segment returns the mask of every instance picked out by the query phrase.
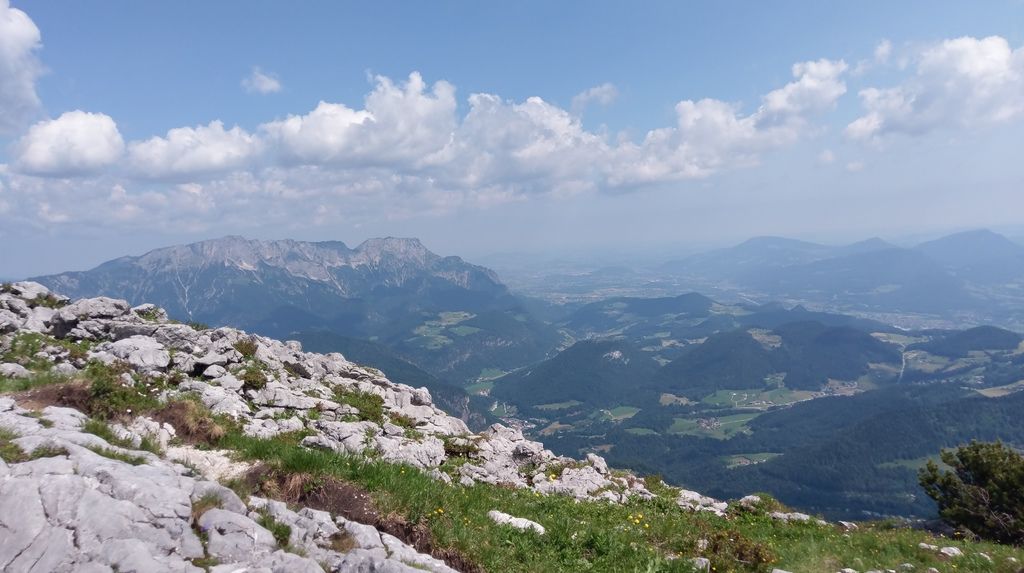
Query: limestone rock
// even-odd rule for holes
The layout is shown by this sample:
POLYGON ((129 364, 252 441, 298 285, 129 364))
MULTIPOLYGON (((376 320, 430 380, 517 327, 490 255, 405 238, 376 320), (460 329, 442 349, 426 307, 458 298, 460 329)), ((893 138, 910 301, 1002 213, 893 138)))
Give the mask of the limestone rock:
POLYGON ((508 525, 517 529, 524 530, 531 530, 541 535, 545 535, 545 528, 538 523, 524 518, 520 518, 495 510, 488 511, 488 517, 497 524, 508 525))

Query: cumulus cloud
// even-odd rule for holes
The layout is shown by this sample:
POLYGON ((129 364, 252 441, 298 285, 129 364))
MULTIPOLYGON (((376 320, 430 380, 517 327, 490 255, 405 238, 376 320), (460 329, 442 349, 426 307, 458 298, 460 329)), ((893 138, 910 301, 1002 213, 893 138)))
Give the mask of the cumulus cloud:
POLYGON ((339 103, 322 102, 310 113, 264 124, 260 129, 286 160, 303 164, 334 164, 370 166, 399 164, 410 167, 430 162, 433 155, 443 150, 450 140, 456 126, 454 86, 440 80, 428 89, 419 73, 412 73, 404 84, 398 85, 382 75, 375 78, 376 86, 366 98, 364 109, 356 110, 339 103))
POLYGON ((747 165, 757 160, 758 153, 793 143, 807 132, 810 116, 833 107, 846 90, 842 77, 848 67, 844 61, 823 60, 795 64, 792 69, 794 81, 763 96, 761 106, 752 114, 742 115, 737 105, 715 99, 685 100, 676 104, 677 126, 649 131, 641 145, 623 143, 620 147, 614 171, 608 174, 612 185, 629 185, 707 176, 725 167, 747 165))
POLYGON ((1024 48, 1012 49, 1006 39, 997 35, 981 39, 966 37, 948 40, 925 49, 916 57, 914 74, 902 84, 886 88, 869 87, 860 91, 859 96, 866 113, 850 123, 845 130, 846 135, 857 140, 877 140, 890 134, 920 135, 944 128, 972 128, 1015 120, 1024 114, 1024 48))
POLYGON ((225 131, 222 121, 214 121, 205 126, 187 127, 171 129, 165 137, 154 137, 144 141, 132 142, 128 148, 129 163, 134 171, 142 177, 163 178, 168 177, 191 176, 240 168, 256 153, 259 147, 259 139, 237 126, 225 131))
POLYGON ((124 142, 113 119, 105 114, 75 110, 63 114, 56 119, 42 121, 32 126, 16 145, 15 168, 22 172, 35 175, 60 177, 93 173, 117 161, 123 153, 124 142))
POLYGON ((573 97, 571 105, 572 111, 577 114, 582 113, 586 107, 593 103, 605 106, 609 105, 615 101, 619 94, 618 90, 614 84, 606 83, 591 87, 573 97))
POLYGON ((891 41, 887 39, 883 39, 876 47, 874 51, 874 58, 876 63, 883 64, 888 62, 892 52, 892 45, 891 41))
POLYGON ((249 75, 244 78, 241 83, 242 87, 249 93, 269 94, 279 92, 282 88, 280 81, 275 75, 263 71, 258 67, 254 67, 249 75))
POLYGON ((35 54, 41 45, 41 36, 39 30, 31 19, 22 11, 11 7, 8 0, 0 0, 0 133, 11 132, 23 126, 26 119, 32 116, 39 107, 40 102, 35 89, 35 82, 43 69, 35 54))
MULTIPOLYGON (((198 229, 203 225, 251 225, 252 221, 288 228, 377 217, 402 218, 516 201, 538 194, 561 196, 606 190, 614 192, 708 176, 716 172, 756 163, 760 155, 815 133, 813 115, 829 110, 844 92, 845 63, 821 60, 794 65, 792 81, 764 95, 755 110, 745 113, 739 105, 713 99, 679 101, 674 125, 649 131, 638 139, 585 129, 579 113, 534 96, 517 102, 488 92, 468 95, 465 113, 460 115, 453 85, 441 80, 429 85, 417 72, 398 82, 377 76, 361 107, 324 101, 308 112, 265 123, 250 132, 238 126, 226 128, 222 122, 172 129, 160 136, 124 144, 112 118, 78 111, 33 126, 17 145, 18 155, 8 181, 19 198, 10 208, 45 225, 70 220, 87 225, 113 221, 126 228, 157 220, 165 227, 198 229), (34 175, 75 176, 81 177, 45 180, 34 175), (124 156, 125 168, 110 166, 124 156), (306 206, 302 215, 287 205, 306 206), (57 207, 75 203, 73 212, 57 207)), ((611 101, 611 90, 601 88, 584 91, 587 102, 611 101)))

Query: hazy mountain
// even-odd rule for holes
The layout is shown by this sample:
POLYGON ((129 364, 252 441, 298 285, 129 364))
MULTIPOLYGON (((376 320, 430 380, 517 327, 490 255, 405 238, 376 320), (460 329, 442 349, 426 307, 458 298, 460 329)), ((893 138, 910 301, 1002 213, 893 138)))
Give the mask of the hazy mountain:
POLYGON ((954 234, 918 245, 915 249, 961 277, 985 284, 1000 281, 1018 279, 1024 277, 1024 247, 999 234, 986 230, 977 230, 954 234))
POLYGON ((416 239, 385 238, 368 240, 353 249, 340 242, 261 241, 227 236, 219 239, 155 250, 138 257, 121 257, 90 270, 34 278, 57 291, 74 297, 106 295, 137 303, 147 301, 163 306, 174 318, 235 326, 277 337, 288 337, 297 332, 322 330, 350 337, 374 339, 396 350, 402 357, 436 374, 443 374, 459 381, 475 377, 483 368, 512 368, 543 357, 552 341, 544 326, 533 320, 492 271, 454 257, 441 257, 431 252, 416 239))
POLYGON ((918 325, 937 318, 948 324, 969 325, 993 321, 1016 329, 1024 324, 1024 247, 992 231, 978 230, 954 234, 909 248, 899 248, 877 237, 844 246, 829 246, 778 237, 758 237, 732 247, 695 255, 663 265, 661 269, 689 287, 716 293, 719 298, 764 300, 774 298, 806 302, 845 312, 855 311, 887 315, 917 315, 924 318, 918 325))
POLYGON ((906 249, 891 248, 825 259, 805 264, 788 266, 745 277, 747 283, 772 295, 836 301, 878 309, 888 309, 912 312, 939 312, 973 307, 977 304, 961 280, 944 270, 941 265, 919 252, 906 249))
POLYGON ((694 275, 724 278, 738 278, 748 273, 757 272, 763 269, 805 263, 828 257, 833 251, 833 247, 802 241, 779 237, 755 237, 733 247, 715 250, 690 256, 680 260, 667 263, 662 267, 665 271, 694 275))

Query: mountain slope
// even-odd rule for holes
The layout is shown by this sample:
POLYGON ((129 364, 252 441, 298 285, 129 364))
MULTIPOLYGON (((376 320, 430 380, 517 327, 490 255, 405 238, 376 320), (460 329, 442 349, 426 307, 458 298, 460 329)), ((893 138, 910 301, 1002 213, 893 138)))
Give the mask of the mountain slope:
POLYGON ((122 257, 86 271, 39 277, 36 281, 72 296, 108 296, 136 302, 151 301, 165 308, 173 318, 216 324, 227 324, 283 339, 304 331, 321 330, 351 337, 379 340, 421 368, 459 380, 472 380, 484 368, 509 369, 542 358, 554 341, 543 325, 532 319, 492 271, 453 257, 441 257, 431 252, 416 239, 369 239, 352 250, 340 242, 260 241, 227 236, 219 239, 155 250, 138 257, 122 257))

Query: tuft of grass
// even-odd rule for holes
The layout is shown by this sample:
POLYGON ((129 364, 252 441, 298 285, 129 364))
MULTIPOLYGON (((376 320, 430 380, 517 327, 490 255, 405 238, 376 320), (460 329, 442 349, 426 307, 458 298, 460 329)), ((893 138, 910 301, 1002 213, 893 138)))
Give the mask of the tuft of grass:
POLYGON ((383 405, 384 405, 384 399, 376 394, 352 388, 346 388, 339 386, 334 389, 334 397, 337 402, 351 406, 358 410, 358 420, 371 421, 379 424, 383 424, 385 420, 383 405))
POLYGON ((147 460, 143 457, 118 451, 110 448, 102 447, 92 446, 86 448, 97 454, 107 458, 123 462, 135 466, 145 464, 147 460))
POLYGON ((131 447, 131 442, 115 435, 110 427, 106 422, 95 418, 91 418, 82 425, 82 431, 88 433, 98 436, 110 444, 116 446, 126 448, 131 447))
POLYGON ((0 393, 9 392, 19 392, 33 389, 39 387, 58 384, 68 381, 68 377, 66 376, 47 371, 34 374, 26 378, 10 378, 0 377, 0 393))
POLYGON ((156 308, 150 308, 143 310, 135 311, 135 314, 144 320, 151 322, 156 321, 161 318, 161 312, 156 308))
POLYGON ((156 397, 165 385, 162 380, 147 377, 137 378, 133 377, 131 383, 127 383, 121 376, 126 373, 132 375, 132 368, 125 363, 117 362, 109 365, 97 362, 88 365, 82 374, 90 381, 88 410, 90 414, 104 420, 131 418, 157 409, 161 405, 156 397))
POLYGON ((286 524, 278 522, 270 513, 265 510, 261 510, 257 521, 259 525, 271 532, 279 548, 288 548, 291 534, 291 527, 286 524))
POLYGON ((193 524, 197 523, 204 513, 211 509, 222 507, 223 503, 219 496, 211 493, 212 494, 207 494, 192 503, 191 516, 193 524))
POLYGON ((254 358, 258 347, 255 341, 251 338, 245 338, 233 344, 234 349, 240 353, 245 359, 250 359, 254 358))
POLYGON ((261 390, 268 384, 268 378, 261 365, 255 362, 251 362, 239 373, 238 377, 243 383, 244 390, 261 390))
POLYGON ((43 445, 38 447, 30 453, 26 453, 21 447, 12 442, 19 437, 16 433, 6 428, 0 427, 0 459, 8 463, 20 463, 42 458, 60 456, 68 454, 67 450, 62 447, 51 445, 43 445))
POLYGON ((238 424, 223 416, 216 416, 200 402, 194 399, 184 398, 169 401, 162 407, 153 413, 153 418, 161 422, 167 423, 174 427, 178 438, 193 444, 199 444, 214 445, 226 434, 227 428, 238 424))

